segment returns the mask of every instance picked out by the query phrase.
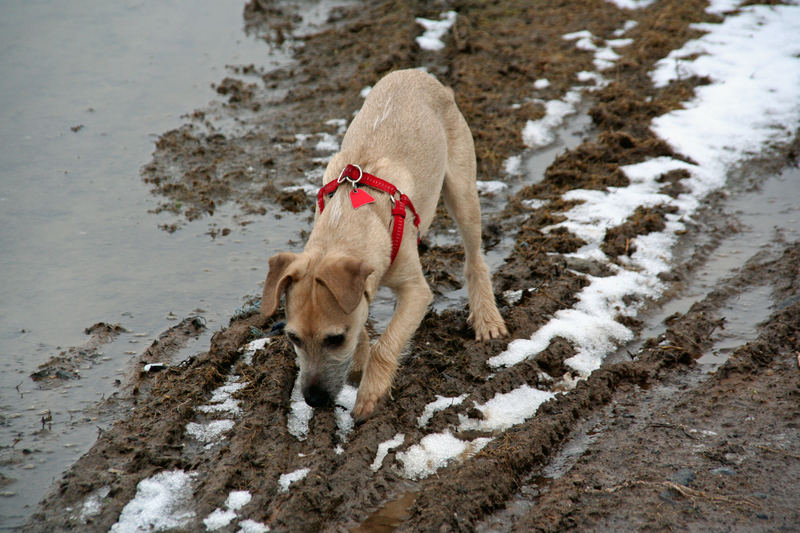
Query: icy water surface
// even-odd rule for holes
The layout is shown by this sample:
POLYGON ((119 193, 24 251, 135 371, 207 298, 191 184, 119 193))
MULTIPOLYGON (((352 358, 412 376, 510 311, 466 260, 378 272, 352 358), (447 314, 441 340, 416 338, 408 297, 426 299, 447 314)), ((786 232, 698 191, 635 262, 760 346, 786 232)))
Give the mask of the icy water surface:
POLYGON ((242 32, 243 0, 91 2, 5 2, 0 12, 0 341, 0 529, 19 526, 56 476, 91 445, 106 420, 85 410, 115 389, 113 384, 133 352, 140 354, 153 338, 181 318, 200 312, 213 332, 241 303, 242 295, 257 292, 269 254, 298 232, 291 219, 262 218, 221 244, 204 235, 207 222, 201 221, 170 235, 156 228, 168 218, 146 214, 156 203, 139 177, 139 168, 149 160, 156 135, 182 124, 181 116, 215 98, 210 84, 225 77, 225 64, 257 64, 268 69, 289 60, 287 56, 242 32), (130 332, 104 347, 95 365, 80 370, 82 378, 50 390, 42 390, 28 377, 36 367, 66 347, 81 345, 88 339, 83 330, 96 322, 119 323, 130 332))

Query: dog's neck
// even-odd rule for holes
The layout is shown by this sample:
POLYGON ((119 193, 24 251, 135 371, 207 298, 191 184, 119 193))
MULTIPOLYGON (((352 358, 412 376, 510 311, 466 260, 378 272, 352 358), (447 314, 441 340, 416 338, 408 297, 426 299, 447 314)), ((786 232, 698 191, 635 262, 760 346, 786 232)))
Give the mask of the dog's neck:
POLYGON ((360 259, 373 268, 374 272, 368 281, 368 293, 374 295, 378 284, 390 266, 391 240, 391 201, 388 195, 379 191, 369 191, 375 202, 354 208, 350 201, 351 186, 341 186, 332 197, 326 200, 324 212, 318 214, 312 231, 305 247, 305 251, 320 259, 328 255, 346 255, 360 259))

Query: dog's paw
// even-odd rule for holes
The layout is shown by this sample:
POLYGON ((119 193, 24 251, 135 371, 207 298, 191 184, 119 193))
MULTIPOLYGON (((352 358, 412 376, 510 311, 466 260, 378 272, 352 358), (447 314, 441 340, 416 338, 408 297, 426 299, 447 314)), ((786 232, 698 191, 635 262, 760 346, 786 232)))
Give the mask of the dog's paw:
POLYGON ((496 317, 486 320, 476 320, 473 325, 475 333, 475 337, 477 341, 484 341, 502 337, 508 335, 508 331, 502 318, 496 311, 496 317))
POLYGON ((356 425, 361 425, 372 416, 376 409, 380 398, 374 395, 369 395, 369 399, 359 391, 352 413, 353 418, 356 425))

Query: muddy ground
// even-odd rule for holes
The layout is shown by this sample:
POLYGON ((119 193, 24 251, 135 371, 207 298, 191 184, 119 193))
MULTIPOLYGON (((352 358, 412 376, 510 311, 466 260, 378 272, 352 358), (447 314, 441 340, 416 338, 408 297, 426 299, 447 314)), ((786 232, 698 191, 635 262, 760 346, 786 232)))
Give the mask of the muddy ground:
MULTIPOLYGON (((544 390, 552 385, 541 376, 563 376, 575 348, 561 338, 535 358, 490 376, 485 360, 506 348, 506 339, 476 344, 462 308, 429 313, 414 338, 388 404, 348 436, 341 455, 333 413, 321 411, 311 420, 307 439, 300 441, 286 430, 290 396, 297 369, 288 343, 279 337, 245 362, 241 347, 274 326, 255 313, 240 315, 213 336, 208 350, 158 373, 136 374, 108 408, 132 408, 57 482, 26 528, 30 531, 108 531, 143 479, 163 470, 182 469, 200 473, 192 495, 197 519, 188 529, 203 530, 201 519, 220 506, 231 490, 249 490, 254 498, 245 508, 247 517, 281 531, 392 530, 605 530, 793 531, 800 527, 800 374, 798 370, 800 318, 800 243, 776 241, 683 313, 669 318, 665 333, 626 358, 608 364, 541 407, 536 416, 500 434, 474 457, 420 481, 405 480, 392 459, 429 432, 457 427, 458 415, 477 416, 473 405, 527 382, 544 390), (712 374, 704 372, 697 363, 725 323, 724 306, 731 297, 768 282, 774 306, 753 341, 742 345, 712 374), (242 413, 224 443, 206 448, 186 437, 186 424, 198 419, 196 410, 231 374, 248 385, 236 393, 242 413), (470 400, 435 414, 425 431, 418 427, 417 416, 437 395, 454 396, 470 390, 470 400), (378 444, 404 432, 404 444, 389 453, 378 472, 370 470, 378 444), (278 477, 297 468, 299 456, 311 473, 287 492, 279 491, 278 477), (109 486, 101 511, 88 518, 77 513, 88 494, 109 486), (553 476, 554 463, 567 463, 553 476)), ((619 167, 659 155, 679 156, 647 129, 652 118, 680 106, 705 79, 685 79, 661 89, 653 89, 647 74, 653 63, 698 34, 691 23, 712 20, 701 1, 663 0, 646 9, 626 12, 602 0, 538 3, 523 1, 374 2, 333 8, 323 29, 298 38, 294 33, 302 3, 253 0, 244 8, 245 27, 274 45, 295 46, 296 61, 288 68, 268 73, 249 65, 231 67, 231 76, 216 84, 222 105, 193 113, 182 128, 162 134, 143 176, 175 218, 164 230, 179 231, 186 220, 208 216, 211 238, 228 238, 237 228, 220 228, 212 215, 225 202, 238 206, 237 225, 274 210, 313 213, 313 199, 300 189, 289 193, 284 187, 307 182, 298 176, 321 174, 327 152, 316 144, 321 135, 298 139, 296 133, 341 135, 341 119, 351 117, 361 104, 360 90, 395 68, 425 66, 451 88, 474 133, 481 179, 515 180, 501 169, 505 159, 524 150, 520 133, 526 121, 543 116, 543 105, 530 100, 532 81, 546 77, 552 84, 537 96, 553 100, 578 84, 577 72, 594 69, 591 55, 560 36, 585 29, 606 40, 629 19, 638 21, 606 87, 585 94, 593 126, 583 143, 555 158, 540 182, 522 188, 499 213, 485 217, 484 236, 489 250, 504 236, 513 236, 514 247, 494 277, 496 293, 513 338, 527 338, 560 309, 569 308, 586 282, 584 274, 603 275, 604 265, 568 262, 561 254, 577 250, 583 241, 565 231, 542 232, 569 207, 559 196, 571 189, 626 185, 619 167), (441 53, 418 48, 416 17, 435 18, 450 8, 460 13, 441 53), (518 302, 506 302, 503 291, 525 289, 518 302), (527 199, 552 200, 533 210, 523 207, 527 199)), ((731 234, 737 230, 716 214, 714 197, 684 237, 685 260, 664 277, 677 294, 716 242, 702 236, 731 234)), ((631 238, 663 228, 665 208, 641 210, 606 236, 604 252, 613 258, 632 253, 631 238)), ((459 286, 461 265, 458 250, 425 243, 423 258, 436 292, 459 286)), ((795 164, 796 142, 751 167, 771 171, 795 164)), ((678 195, 684 176, 678 173, 663 176, 665 194, 678 195)), ((443 211, 433 231, 451 227, 443 211)), ((638 332, 643 323, 628 317, 626 325, 638 332)), ((235 522, 220 531, 236 531, 235 522)))

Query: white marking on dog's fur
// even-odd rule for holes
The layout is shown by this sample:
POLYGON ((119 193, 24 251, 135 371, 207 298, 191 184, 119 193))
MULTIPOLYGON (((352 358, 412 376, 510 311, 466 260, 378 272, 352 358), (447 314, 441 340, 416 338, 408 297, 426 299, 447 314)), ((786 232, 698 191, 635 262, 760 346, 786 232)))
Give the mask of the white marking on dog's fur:
POLYGON ((326 198, 324 213, 328 213, 329 220, 333 226, 338 225, 342 216, 343 208, 343 198, 349 195, 349 192, 339 191, 338 191, 330 198, 326 198))
POLYGON ((372 131, 375 132, 378 126, 387 118, 390 113, 392 108, 391 105, 392 98, 390 96, 386 101, 384 105, 383 111, 381 116, 376 118, 374 122, 372 131))

